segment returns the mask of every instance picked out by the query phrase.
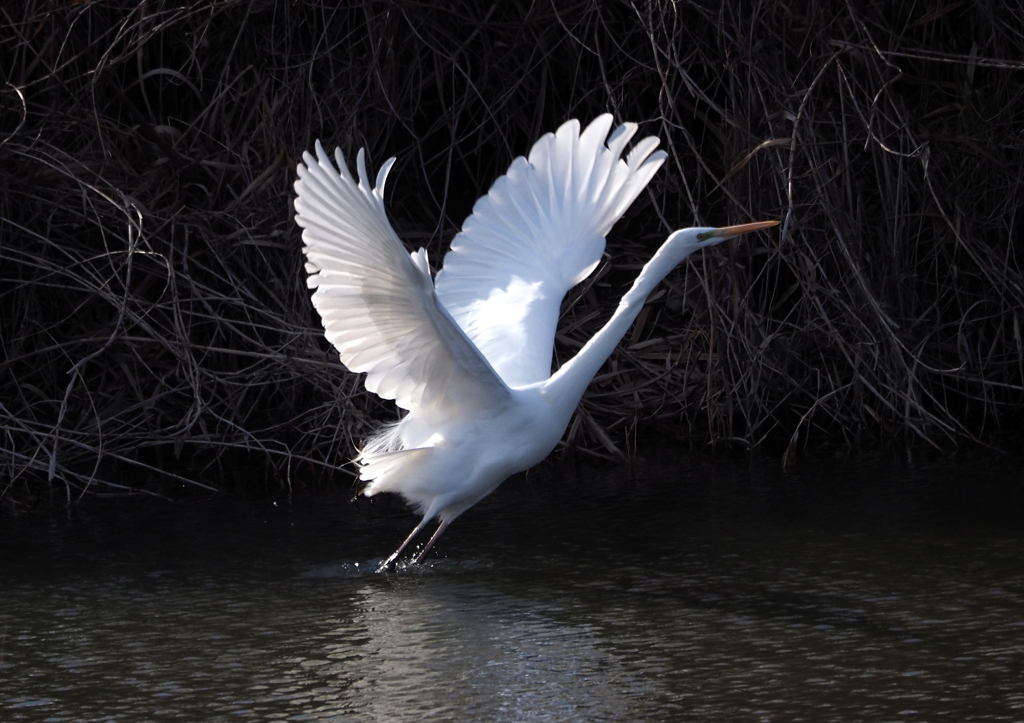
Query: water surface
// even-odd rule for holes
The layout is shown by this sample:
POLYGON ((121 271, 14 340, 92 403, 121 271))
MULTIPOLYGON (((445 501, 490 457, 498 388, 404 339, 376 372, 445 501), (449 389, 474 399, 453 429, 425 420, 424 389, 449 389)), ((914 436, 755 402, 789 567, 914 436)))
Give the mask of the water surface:
POLYGON ((980 456, 927 463, 875 459, 799 461, 784 473, 777 462, 652 455, 632 469, 553 465, 511 481, 449 528, 431 564, 374 575, 372 564, 394 548, 416 521, 398 503, 349 503, 345 495, 254 501, 211 498, 176 503, 91 501, 65 515, 0 520, 0 721, 272 720, 391 721, 499 721, 1024 720, 1024 493, 1018 461, 980 456))

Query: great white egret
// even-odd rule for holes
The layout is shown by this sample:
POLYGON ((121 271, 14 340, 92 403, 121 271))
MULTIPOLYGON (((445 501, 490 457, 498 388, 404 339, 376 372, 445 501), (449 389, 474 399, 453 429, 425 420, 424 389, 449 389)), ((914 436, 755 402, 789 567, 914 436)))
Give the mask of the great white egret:
POLYGON ((383 201, 385 181, 396 158, 385 161, 371 187, 362 148, 357 155, 358 185, 338 149, 333 164, 318 140, 297 168, 295 222, 301 227, 313 304, 321 316, 326 336, 349 371, 366 374, 366 389, 408 411, 399 422, 383 426, 363 446, 356 459, 366 495, 397 492, 423 516, 421 522, 378 570, 385 570, 433 518, 440 525, 415 560, 419 564, 452 521, 497 488, 509 476, 537 464, 555 448, 588 385, 634 321, 656 284, 693 252, 735 236, 775 226, 773 221, 718 228, 689 228, 672 233, 641 272, 605 326, 573 357, 552 374, 553 342, 563 295, 593 272, 604 251, 606 234, 641 192, 667 157, 654 137, 642 138, 622 161, 621 155, 638 127, 628 122, 611 131, 611 115, 597 117, 581 134, 579 121, 570 120, 535 143, 527 158, 518 157, 474 207, 433 280, 425 248, 408 254, 386 217, 383 201))

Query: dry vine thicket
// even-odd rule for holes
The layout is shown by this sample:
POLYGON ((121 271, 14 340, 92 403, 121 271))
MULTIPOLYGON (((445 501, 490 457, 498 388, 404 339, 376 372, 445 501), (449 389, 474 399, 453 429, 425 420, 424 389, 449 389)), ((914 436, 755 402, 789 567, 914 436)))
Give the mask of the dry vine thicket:
POLYGON ((813 444, 874 445, 896 440, 949 450, 964 443, 1002 445, 1021 433, 1024 387, 1021 200, 1024 195, 1024 16, 1012 3, 666 2, 352 3, 243 1, 27 2, 0 9, 0 498, 7 509, 130 488, 164 495, 194 487, 290 489, 331 475, 348 483, 345 461, 370 427, 395 412, 363 390, 322 340, 303 280, 299 235, 289 208, 295 161, 318 137, 351 157, 363 145, 375 167, 391 154, 400 158, 387 201, 394 223, 410 247, 427 246, 435 265, 477 196, 543 132, 608 111, 661 138, 670 160, 610 237, 607 256, 597 275, 567 298, 556 356, 569 357, 603 322, 638 269, 673 228, 779 218, 781 230, 697 255, 667 279, 595 382, 565 437, 566 446, 599 454, 630 454, 642 434, 699 444, 728 442, 792 453, 813 444))

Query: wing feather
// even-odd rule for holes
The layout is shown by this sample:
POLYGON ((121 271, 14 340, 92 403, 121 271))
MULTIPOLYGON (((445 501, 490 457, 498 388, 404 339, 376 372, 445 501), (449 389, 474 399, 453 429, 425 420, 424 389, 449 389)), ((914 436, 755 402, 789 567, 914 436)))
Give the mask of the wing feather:
POLYGON ((622 161, 622 152, 637 130, 635 124, 623 124, 609 134, 613 118, 606 114, 595 119, 582 133, 576 119, 563 124, 555 134, 546 134, 534 144, 527 158, 518 157, 477 203, 452 243, 435 283, 439 300, 508 386, 522 386, 550 377, 553 343, 560 305, 566 292, 593 272, 604 250, 606 234, 646 186, 667 156, 656 149, 658 138, 642 138, 622 161))
POLYGON ((295 185, 296 223, 301 227, 313 304, 322 318, 326 336, 338 352, 342 362, 353 372, 366 372, 365 388, 407 410, 415 410, 434 423, 459 415, 498 409, 509 401, 509 390, 480 352, 437 300, 424 249, 409 255, 386 218, 383 202, 384 186, 394 158, 381 166, 374 189, 369 184, 363 150, 357 156, 358 183, 352 176, 338 150, 335 154, 336 167, 318 141, 315 156, 305 152, 295 185))

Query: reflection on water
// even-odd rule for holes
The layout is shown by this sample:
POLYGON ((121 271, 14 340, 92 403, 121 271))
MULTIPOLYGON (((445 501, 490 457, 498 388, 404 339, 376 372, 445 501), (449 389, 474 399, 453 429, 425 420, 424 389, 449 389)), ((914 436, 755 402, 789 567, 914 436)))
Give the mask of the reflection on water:
POLYGON ((416 522, 396 504, 348 504, 344 498, 270 502, 203 500, 178 503, 89 504, 66 518, 0 520, 0 721, 277 720, 390 721, 451 720, 537 721, 736 720, 1024 720, 1024 499, 1018 461, 957 460, 933 465, 803 460, 785 474, 773 463, 660 457, 629 470, 578 469, 572 464, 513 480, 458 521, 439 543, 435 562, 378 576, 371 571, 416 522))

